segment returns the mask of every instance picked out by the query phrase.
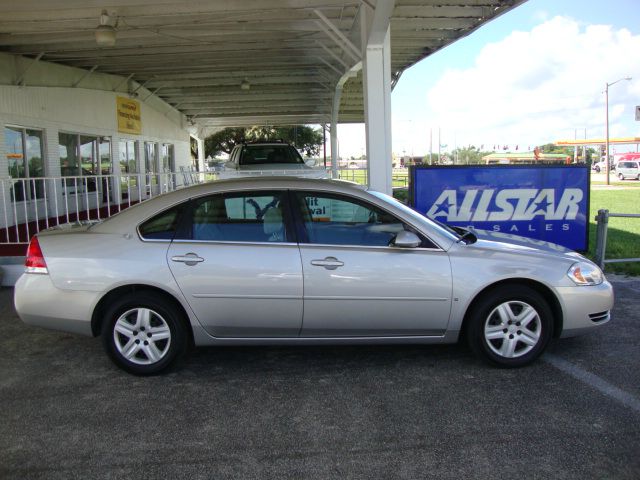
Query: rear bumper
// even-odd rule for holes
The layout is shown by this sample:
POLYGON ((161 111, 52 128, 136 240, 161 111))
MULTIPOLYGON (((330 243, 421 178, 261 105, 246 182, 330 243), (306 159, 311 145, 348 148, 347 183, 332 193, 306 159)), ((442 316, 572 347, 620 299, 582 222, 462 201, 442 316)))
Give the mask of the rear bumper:
POLYGON ((91 323, 91 315, 101 293, 97 292, 62 290, 55 287, 48 275, 36 274, 23 274, 16 282, 14 294, 14 303, 16 311, 23 322, 30 325, 56 330, 92 336, 91 323))
POLYGON ((610 312, 613 307, 614 299, 614 294, 612 285, 605 280, 602 284, 595 286, 589 286, 561 287, 557 289, 564 313, 563 328, 560 336, 563 338, 579 335, 590 331, 609 322, 610 318, 610 312))

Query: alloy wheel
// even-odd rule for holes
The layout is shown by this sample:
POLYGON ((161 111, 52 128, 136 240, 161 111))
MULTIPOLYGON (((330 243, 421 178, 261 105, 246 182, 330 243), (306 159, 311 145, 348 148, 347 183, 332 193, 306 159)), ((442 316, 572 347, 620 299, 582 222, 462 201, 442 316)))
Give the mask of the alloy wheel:
POLYGON ((517 358, 525 355, 535 348, 540 340, 542 332, 542 325, 539 313, 530 304, 520 301, 507 301, 494 308, 488 316, 484 324, 484 339, 489 348, 496 354, 504 358, 517 358))
POLYGON ((171 343, 171 331, 167 322, 159 313, 147 308, 135 308, 125 312, 116 320, 113 330, 113 337, 115 346, 120 355, 129 361, 138 365, 152 365, 163 359, 169 351, 171 343))

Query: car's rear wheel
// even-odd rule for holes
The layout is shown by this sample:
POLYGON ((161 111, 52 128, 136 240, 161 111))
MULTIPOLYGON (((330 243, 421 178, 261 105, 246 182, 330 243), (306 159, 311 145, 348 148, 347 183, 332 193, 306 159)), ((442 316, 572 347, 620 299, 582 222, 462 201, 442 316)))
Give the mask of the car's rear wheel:
POLYGON ((118 300, 106 313, 102 327, 103 344, 107 353, 116 365, 130 373, 138 375, 150 375, 158 373, 170 366, 185 350, 187 345, 187 337, 181 313, 170 303, 160 296, 152 293, 142 292, 129 294, 118 300))
POLYGON ((473 351, 490 363, 504 367, 520 367, 531 363, 544 351, 551 337, 553 326, 553 317, 548 304, 540 294, 529 287, 512 285, 500 287, 492 291, 474 307, 468 320, 468 341, 473 351))

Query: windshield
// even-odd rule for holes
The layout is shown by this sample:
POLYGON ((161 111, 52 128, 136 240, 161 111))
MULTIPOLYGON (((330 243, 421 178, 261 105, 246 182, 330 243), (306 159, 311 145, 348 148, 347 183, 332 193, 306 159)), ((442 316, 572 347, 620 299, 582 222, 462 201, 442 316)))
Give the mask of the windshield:
POLYGON ((449 238, 453 241, 457 241, 460 237, 460 234, 450 227, 442 223, 429 218, 412 209, 391 196, 377 191, 369 191, 369 193, 389 203, 391 203, 396 207, 402 210, 404 213, 420 222, 425 222, 429 223, 431 227, 437 230, 442 235, 449 238))
POLYGON ((271 164, 305 164, 302 158, 295 148, 289 145, 247 145, 242 150, 239 162, 240 166, 271 164))

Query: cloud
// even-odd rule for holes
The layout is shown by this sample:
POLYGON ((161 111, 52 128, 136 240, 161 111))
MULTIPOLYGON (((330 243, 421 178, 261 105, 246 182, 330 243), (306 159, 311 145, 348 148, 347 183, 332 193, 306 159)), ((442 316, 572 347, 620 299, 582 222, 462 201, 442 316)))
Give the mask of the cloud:
POLYGON ((633 120, 634 106, 640 103, 640 54, 640 35, 634 35, 627 29, 615 30, 609 25, 584 25, 571 18, 558 16, 536 26, 529 31, 515 31, 501 41, 486 45, 477 56, 472 67, 465 69, 452 68, 446 71, 427 94, 427 106, 434 125, 441 125, 443 129, 455 129, 458 145, 475 144, 489 144, 532 145, 550 142, 562 138, 573 138, 575 129, 583 136, 585 127, 589 137, 603 136, 605 119, 604 94, 605 84, 630 75, 636 77, 630 82, 623 81, 610 88, 610 128, 612 136, 626 136, 639 135, 640 125, 633 120))

